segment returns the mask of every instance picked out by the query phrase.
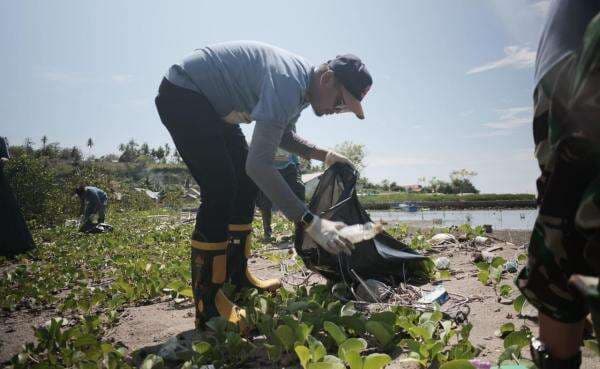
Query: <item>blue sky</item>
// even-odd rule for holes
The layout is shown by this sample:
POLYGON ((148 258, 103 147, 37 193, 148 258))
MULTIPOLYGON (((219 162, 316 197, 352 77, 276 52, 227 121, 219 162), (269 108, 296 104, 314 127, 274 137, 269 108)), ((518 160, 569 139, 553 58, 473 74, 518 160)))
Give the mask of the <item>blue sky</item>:
MULTIPOLYGON (((264 41, 290 50, 317 64, 343 52, 359 55, 373 74, 374 85, 364 102, 366 120, 360 121, 349 114, 319 119, 307 108, 297 124, 300 135, 327 148, 346 140, 366 145, 366 176, 374 182, 387 178, 400 184, 416 183, 419 176, 445 178, 454 169, 465 168, 477 171, 474 183, 484 192, 533 192, 538 169, 534 160, 531 128, 533 68, 538 37, 550 2, 546 0, 365 1, 81 1, 0 1, 0 43, 3 51, 0 59, 4 88, 0 89, 1 133, 15 145, 30 136, 37 143, 44 134, 66 146, 84 146, 88 136, 95 140, 94 155, 116 152, 118 144, 131 138, 154 145, 171 142, 157 115, 153 100, 163 72, 195 48, 220 41, 248 39, 264 41)), ((249 138, 252 126, 243 127, 249 138)))

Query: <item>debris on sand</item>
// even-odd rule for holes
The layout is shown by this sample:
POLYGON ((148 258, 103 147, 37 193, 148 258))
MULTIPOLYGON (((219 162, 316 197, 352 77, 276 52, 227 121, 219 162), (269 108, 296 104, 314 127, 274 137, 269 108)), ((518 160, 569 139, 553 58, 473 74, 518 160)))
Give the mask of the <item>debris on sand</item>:
POLYGON ((436 246, 446 244, 456 244, 459 242, 458 241, 454 235, 446 233, 440 233, 435 235, 428 241, 431 245, 432 245, 436 246))
POLYGON ((448 257, 440 257, 435 260, 435 265, 438 270, 445 270, 449 269, 450 263, 450 261, 448 257))

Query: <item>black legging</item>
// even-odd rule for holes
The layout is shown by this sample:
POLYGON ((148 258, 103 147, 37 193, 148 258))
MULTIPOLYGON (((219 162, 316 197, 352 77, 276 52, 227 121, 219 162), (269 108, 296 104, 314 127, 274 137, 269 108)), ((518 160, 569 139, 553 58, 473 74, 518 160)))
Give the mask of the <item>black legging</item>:
POLYGON ((209 101, 203 94, 179 87, 163 79, 155 101, 161 120, 170 133, 177 149, 201 189, 201 203, 198 211, 193 239, 206 242, 221 242, 227 240, 228 232, 228 224, 247 224, 252 222, 257 191, 256 185, 246 174, 245 169, 248 147, 245 137, 239 126, 226 123, 219 116, 209 101))

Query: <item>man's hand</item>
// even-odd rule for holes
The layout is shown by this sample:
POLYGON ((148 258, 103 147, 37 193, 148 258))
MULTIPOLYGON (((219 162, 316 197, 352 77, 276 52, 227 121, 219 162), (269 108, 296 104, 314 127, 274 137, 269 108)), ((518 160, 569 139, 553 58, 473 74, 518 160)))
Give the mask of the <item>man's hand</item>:
POLYGON ((336 222, 324 219, 314 216, 313 220, 309 226, 305 228, 306 231, 314 241, 330 253, 336 255, 341 252, 345 252, 349 256, 354 248, 354 246, 351 242, 339 235, 339 230, 347 225, 342 222, 336 222))
POLYGON ((335 163, 338 162, 348 164, 354 169, 355 169, 355 167, 353 163, 346 157, 340 154, 333 151, 329 151, 326 156, 325 159, 324 163, 325 163, 327 167, 329 167, 335 163))

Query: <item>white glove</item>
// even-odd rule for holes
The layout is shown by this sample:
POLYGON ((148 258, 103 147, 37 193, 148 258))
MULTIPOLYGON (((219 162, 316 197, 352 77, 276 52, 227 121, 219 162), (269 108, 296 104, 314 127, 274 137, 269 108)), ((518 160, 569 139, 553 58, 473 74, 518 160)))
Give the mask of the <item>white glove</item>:
POLYGON ((354 164, 346 157, 340 154, 333 151, 329 151, 326 155, 324 163, 328 168, 332 165, 337 162, 348 164, 353 168, 355 168, 354 164))
POLYGON ((305 228, 305 230, 313 240, 329 253, 336 255, 340 252, 343 252, 350 255, 355 246, 351 242, 339 235, 339 229, 345 228, 346 224, 342 222, 336 222, 314 216, 313 220, 309 226, 305 228))

